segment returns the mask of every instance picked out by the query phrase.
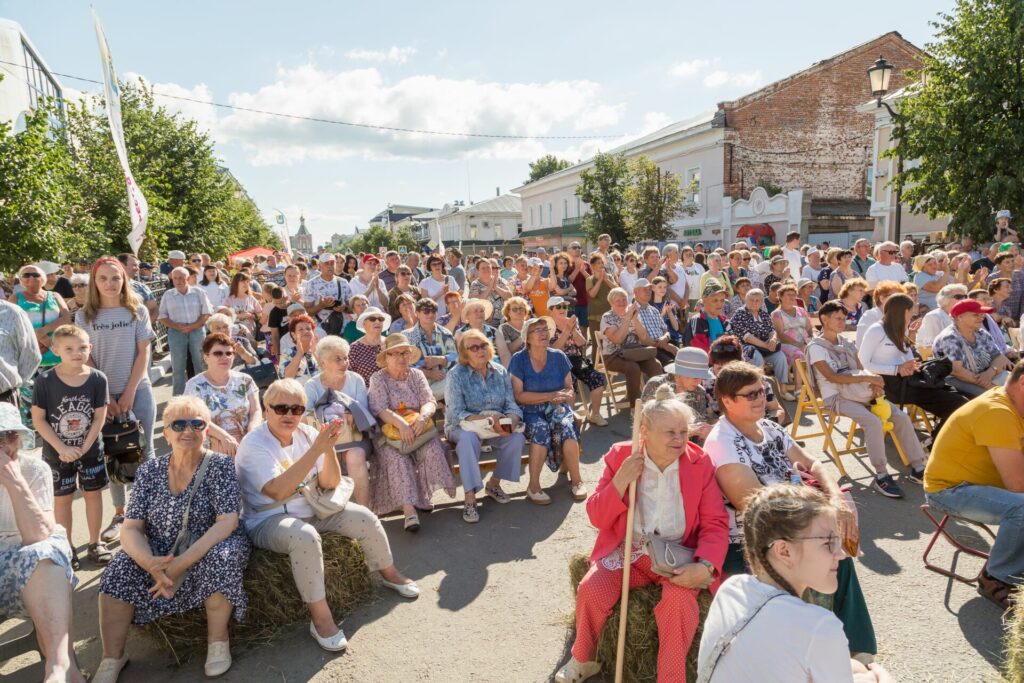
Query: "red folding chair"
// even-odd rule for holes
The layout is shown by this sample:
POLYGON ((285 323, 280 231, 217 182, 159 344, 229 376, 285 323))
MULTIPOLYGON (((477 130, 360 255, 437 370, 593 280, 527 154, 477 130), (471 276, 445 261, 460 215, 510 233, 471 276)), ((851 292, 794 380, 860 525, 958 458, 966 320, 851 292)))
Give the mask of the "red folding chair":
POLYGON ((987 525, 958 517, 953 517, 945 513, 940 521, 935 518, 929 505, 924 504, 919 507, 923 513, 936 529, 923 553, 923 561, 926 568, 947 577, 955 579, 969 585, 976 585, 984 569, 984 565, 972 579, 953 571, 934 564, 929 561, 929 555, 940 537, 944 537, 958 552, 962 552, 974 557, 981 558, 987 562, 990 554, 979 549, 966 545, 950 533, 946 526, 951 519, 981 528, 990 536, 991 540, 995 541, 995 534, 987 525))

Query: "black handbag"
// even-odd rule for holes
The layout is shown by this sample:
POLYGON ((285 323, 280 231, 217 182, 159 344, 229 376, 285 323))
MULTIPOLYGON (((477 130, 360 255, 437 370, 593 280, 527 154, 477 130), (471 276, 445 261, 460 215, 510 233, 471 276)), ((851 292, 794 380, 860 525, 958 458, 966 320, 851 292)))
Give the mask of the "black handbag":
POLYGON ((567 356, 571 364, 573 374, 577 374, 585 372, 589 372, 595 369, 593 363, 588 356, 574 354, 567 356))
POLYGON ((115 417, 102 428, 102 436, 104 461, 108 476, 111 481, 122 484, 134 483, 136 471, 144 459, 144 431, 140 422, 132 412, 115 417))
POLYGON ((907 385, 913 388, 928 389, 937 389, 946 387, 945 380, 952 372, 952 361, 948 358, 933 358, 922 363, 920 368, 907 378, 907 385))
POLYGON ((253 379, 258 389, 267 389, 277 378, 277 372, 275 366, 271 363, 260 363, 255 365, 242 367, 240 371, 253 379))

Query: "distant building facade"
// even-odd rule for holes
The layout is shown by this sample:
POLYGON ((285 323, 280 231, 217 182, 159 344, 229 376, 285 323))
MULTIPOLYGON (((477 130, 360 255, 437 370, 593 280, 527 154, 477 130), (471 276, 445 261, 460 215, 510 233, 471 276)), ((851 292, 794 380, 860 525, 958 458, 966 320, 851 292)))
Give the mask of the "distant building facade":
POLYGON ((306 226, 304 215, 300 215, 300 223, 298 231, 294 235, 289 238, 291 248, 293 252, 300 252, 306 254, 313 254, 313 243, 312 236, 306 226))
POLYGON ((48 98, 54 98, 59 109, 63 110, 63 88, 59 80, 52 72, 18 23, 7 19, 0 19, 0 58, 4 63, 0 67, 3 78, 0 82, 0 121, 10 123, 15 132, 24 124, 24 118, 48 98))
POLYGON ((499 251, 505 254, 519 253, 523 250, 520 235, 522 228, 522 201, 517 195, 505 194, 473 204, 447 205, 441 209, 427 241, 436 241, 438 228, 445 247, 460 246, 463 252, 484 250, 488 252, 499 251))

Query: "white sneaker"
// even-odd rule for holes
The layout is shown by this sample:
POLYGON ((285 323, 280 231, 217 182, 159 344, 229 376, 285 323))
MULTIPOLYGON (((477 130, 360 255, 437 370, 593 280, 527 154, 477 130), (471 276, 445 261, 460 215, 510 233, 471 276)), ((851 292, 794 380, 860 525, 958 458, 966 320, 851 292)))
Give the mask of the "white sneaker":
POLYGON ((347 647, 347 641, 343 631, 339 628, 338 632, 333 636, 329 637, 324 637, 320 636, 315 626, 311 621, 310 626, 310 634, 317 642, 322 649, 332 652, 339 652, 344 651, 347 647))
POLYGON ((581 481, 571 485, 571 495, 575 501, 582 501, 586 499, 588 495, 588 490, 585 484, 581 481))
POLYGON ((222 675, 230 669, 232 662, 229 645, 229 641, 216 641, 208 644, 208 651, 204 669, 205 676, 209 678, 217 677, 222 675))
POLYGON ((549 505, 551 502, 551 497, 542 490, 535 493, 527 489, 526 494, 528 499, 532 502, 539 505, 549 505))
POLYGON ((597 661, 585 662, 579 662, 572 656, 565 666, 556 673, 555 678, 556 683, 581 683, 599 673, 601 669, 601 665, 597 661))
POLYGON ((121 671, 128 662, 128 658, 125 654, 121 659, 107 658, 103 658, 94 674, 90 680, 94 683, 116 683, 116 682, 121 671))

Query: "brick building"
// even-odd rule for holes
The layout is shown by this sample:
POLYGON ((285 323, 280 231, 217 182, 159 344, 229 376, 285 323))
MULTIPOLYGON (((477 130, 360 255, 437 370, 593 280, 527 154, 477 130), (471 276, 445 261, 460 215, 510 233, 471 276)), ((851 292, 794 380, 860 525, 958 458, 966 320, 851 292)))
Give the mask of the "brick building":
MULTIPOLYGON (((692 198, 698 213, 675 221, 680 243, 730 244, 744 225, 769 224, 779 240, 788 230, 799 230, 809 240, 845 244, 862 235, 872 236, 877 227, 871 213, 876 118, 873 113, 857 109, 870 97, 867 70, 881 53, 899 69, 891 76, 890 91, 909 84, 903 70, 920 68, 922 51, 895 32, 890 32, 820 62, 736 100, 719 103, 714 111, 677 123, 609 151, 633 157, 643 153, 662 168, 674 172, 685 185, 695 180, 698 187, 692 198)), ((556 247, 580 235, 580 221, 589 209, 574 196, 580 172, 592 166, 591 159, 513 190, 522 197, 524 247, 528 249, 538 246, 556 247)))

